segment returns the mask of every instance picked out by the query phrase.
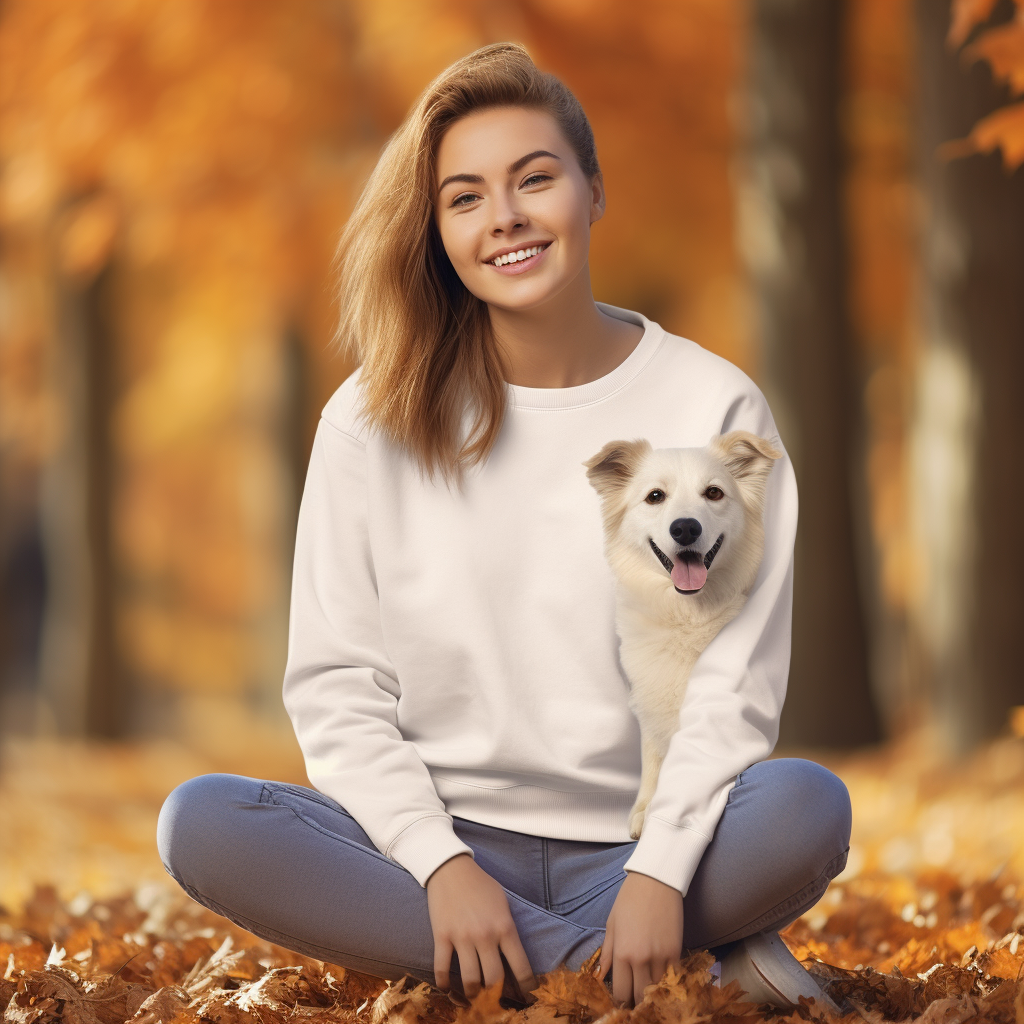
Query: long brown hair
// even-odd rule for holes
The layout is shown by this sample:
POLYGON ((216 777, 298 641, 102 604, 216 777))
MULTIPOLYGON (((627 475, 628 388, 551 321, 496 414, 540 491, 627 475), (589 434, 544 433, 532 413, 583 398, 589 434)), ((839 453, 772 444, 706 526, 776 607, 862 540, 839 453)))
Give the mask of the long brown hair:
POLYGON ((485 46, 449 66, 428 86, 400 128, 390 138, 345 227, 335 259, 340 316, 334 343, 361 370, 362 418, 410 454, 432 478, 438 468, 446 482, 461 481, 464 469, 486 458, 498 437, 505 411, 508 367, 492 334, 487 306, 464 287, 444 250, 434 218, 437 149, 446 130, 471 111, 498 106, 521 106, 545 109, 554 117, 588 178, 599 172, 593 133, 579 102, 559 79, 538 70, 524 47, 509 42, 485 46), (475 412, 471 429, 463 438, 463 417, 468 408, 475 412))

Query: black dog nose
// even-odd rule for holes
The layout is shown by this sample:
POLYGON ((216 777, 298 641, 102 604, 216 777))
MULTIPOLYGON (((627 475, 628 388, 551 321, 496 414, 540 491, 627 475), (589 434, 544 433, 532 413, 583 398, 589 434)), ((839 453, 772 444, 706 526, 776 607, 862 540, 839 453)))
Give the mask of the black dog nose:
POLYGON ((669 531, 674 540, 681 545, 687 545, 692 543, 702 534, 702 527, 699 521, 693 518, 681 518, 674 521, 669 527, 669 531))

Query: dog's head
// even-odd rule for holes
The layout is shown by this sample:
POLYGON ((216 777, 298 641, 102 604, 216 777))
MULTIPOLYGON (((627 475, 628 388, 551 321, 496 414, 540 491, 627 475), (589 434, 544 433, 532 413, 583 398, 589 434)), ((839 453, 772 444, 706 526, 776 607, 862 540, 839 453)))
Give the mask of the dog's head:
POLYGON ((654 449, 646 439, 610 442, 585 463, 588 478, 601 498, 608 556, 621 580, 625 575, 650 582, 652 572, 684 596, 701 593, 711 577, 728 576, 744 592, 752 584, 763 549, 763 513, 766 482, 775 460, 783 454, 772 442, 746 431, 735 431, 715 438, 703 448, 654 449))

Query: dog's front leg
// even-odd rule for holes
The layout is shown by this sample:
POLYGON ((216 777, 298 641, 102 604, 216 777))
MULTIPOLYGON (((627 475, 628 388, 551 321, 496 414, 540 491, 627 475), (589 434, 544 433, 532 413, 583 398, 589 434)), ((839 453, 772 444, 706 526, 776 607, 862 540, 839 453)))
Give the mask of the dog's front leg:
POLYGON ((638 795, 629 815, 629 831, 632 838, 638 839, 642 832, 648 806, 654 794, 665 753, 662 745, 643 735, 641 735, 641 754, 642 760, 641 779, 638 795))

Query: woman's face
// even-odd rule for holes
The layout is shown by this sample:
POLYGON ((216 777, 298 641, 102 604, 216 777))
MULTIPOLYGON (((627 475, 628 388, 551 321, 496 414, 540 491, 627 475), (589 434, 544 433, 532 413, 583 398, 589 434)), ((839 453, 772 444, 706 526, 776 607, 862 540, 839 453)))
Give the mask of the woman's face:
POLYGON ((497 107, 474 112, 454 123, 442 138, 437 155, 437 193, 435 215, 443 245, 460 279, 471 293, 488 304, 510 310, 527 310, 548 301, 578 277, 587 264, 591 226, 604 211, 604 194, 600 174, 592 182, 583 173, 574 152, 552 116, 544 110, 518 107, 497 107))

